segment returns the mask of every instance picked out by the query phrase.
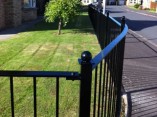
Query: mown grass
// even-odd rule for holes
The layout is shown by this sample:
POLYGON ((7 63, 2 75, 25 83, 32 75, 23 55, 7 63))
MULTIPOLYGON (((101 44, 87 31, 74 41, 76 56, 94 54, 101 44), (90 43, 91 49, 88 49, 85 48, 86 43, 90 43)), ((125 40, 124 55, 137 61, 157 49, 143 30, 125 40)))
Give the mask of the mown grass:
MULTIPOLYGON (((82 13, 76 21, 70 24, 62 30, 62 35, 57 35, 57 23, 45 23, 44 21, 36 25, 30 29, 17 35, 10 39, 5 41, 0 41, 0 70, 29 70, 52 71, 80 71, 80 66, 77 61, 83 51, 88 50, 94 55, 100 51, 100 48, 95 35, 93 33, 92 27, 88 18, 87 13, 82 13)), ((33 87, 32 78, 14 78, 15 114, 15 116, 20 117, 29 117, 33 116, 33 87)), ((43 117, 51 117, 55 116, 55 79, 47 78, 37 78, 37 115, 43 117)), ((78 116, 79 88, 79 81, 66 81, 66 79, 60 79, 60 117, 73 117, 78 116)), ((9 78, 4 78, 0 77, 0 117, 11 117, 10 102, 10 93, 9 78)))

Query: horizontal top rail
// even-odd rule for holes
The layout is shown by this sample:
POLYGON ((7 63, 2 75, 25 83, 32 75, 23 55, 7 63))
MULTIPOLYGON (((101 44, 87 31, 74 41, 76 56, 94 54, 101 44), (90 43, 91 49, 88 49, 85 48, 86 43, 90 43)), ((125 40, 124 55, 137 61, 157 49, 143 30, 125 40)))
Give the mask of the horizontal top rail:
MULTIPOLYGON (((122 40, 123 40, 123 39, 126 35, 128 30, 128 26, 125 24, 125 26, 123 30, 120 35, 119 35, 108 45, 98 54, 91 60, 92 65, 92 69, 94 69, 102 60, 103 59, 107 56, 114 47, 122 40)), ((118 25, 120 25, 121 26, 119 22, 118 25)), ((117 22, 116 19, 115 21, 117 22)))
POLYGON ((0 70, 0 77, 4 76, 8 77, 6 76, 19 77, 53 77, 51 78, 55 77, 62 78, 66 78, 68 80, 80 80, 80 76, 78 72, 66 72, 54 71, 56 72, 52 71, 18 71, 4 70, 6 71, 0 70))
POLYGON ((100 46, 102 50, 100 53, 99 53, 90 61, 92 65, 92 69, 96 68, 96 67, 111 51, 124 39, 126 35, 128 30, 128 26, 125 23, 125 17, 123 16, 121 20, 121 23, 116 20, 110 16, 109 15, 109 11, 104 14, 101 12, 100 8, 96 5, 91 4, 90 6, 89 4, 89 15, 94 29, 98 39, 100 46))
MULTIPOLYGON (((107 14, 103 14, 99 9, 98 11, 99 8, 92 4, 88 5, 98 12, 101 13, 107 17, 107 14)), ((118 25, 121 26, 121 23, 116 20, 110 16, 108 17, 118 25)))
MULTIPOLYGON (((113 17, 109 16, 109 18, 113 21, 119 26, 121 27, 121 23, 114 19, 113 17)), ((107 15, 106 16, 107 18, 107 15)))

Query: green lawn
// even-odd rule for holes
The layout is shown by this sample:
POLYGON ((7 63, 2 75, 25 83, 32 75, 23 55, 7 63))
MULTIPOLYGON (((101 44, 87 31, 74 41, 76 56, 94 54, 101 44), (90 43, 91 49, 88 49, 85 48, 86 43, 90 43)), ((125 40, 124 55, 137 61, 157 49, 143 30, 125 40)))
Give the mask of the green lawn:
MULTIPOLYGON (((30 29, 15 36, 12 39, 4 41, 0 41, 0 70, 30 70, 53 71, 80 71, 80 66, 77 61, 83 51, 88 50, 93 54, 93 58, 100 50, 100 48, 91 26, 90 22, 86 13, 83 13, 77 20, 66 27, 62 31, 62 35, 57 35, 57 24, 53 23, 48 23, 42 22, 36 25, 30 29)), ((15 116, 20 117, 29 117, 33 116, 33 97, 32 78, 14 78, 15 105, 15 116)), ((51 117, 55 116, 55 79, 49 79, 41 78, 37 80, 37 104, 38 102, 37 112, 38 116, 43 117, 51 117)), ((78 116, 79 86, 79 81, 67 81, 63 78, 60 82, 60 117, 73 117, 78 116)), ((10 101, 9 78, 0 78, 0 117, 10 117, 10 101)))

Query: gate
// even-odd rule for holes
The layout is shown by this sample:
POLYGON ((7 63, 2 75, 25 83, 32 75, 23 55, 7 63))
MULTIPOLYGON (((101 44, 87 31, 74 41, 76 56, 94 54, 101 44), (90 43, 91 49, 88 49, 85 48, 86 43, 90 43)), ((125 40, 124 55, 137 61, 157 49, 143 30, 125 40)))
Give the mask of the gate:
POLYGON ((47 77, 56 79, 56 117, 59 117, 59 82, 61 78, 65 78, 68 80, 80 80, 80 96, 79 113, 79 117, 91 117, 89 116, 98 117, 119 117, 121 108, 121 89, 122 81, 123 59, 124 55, 125 37, 127 33, 128 28, 125 24, 125 19, 123 16, 121 24, 108 15, 110 14, 108 13, 105 15, 98 11, 96 7, 92 5, 89 5, 89 16, 90 18, 97 37, 102 50, 102 51, 93 58, 90 52, 86 51, 82 53, 81 58, 79 62, 81 68, 81 72, 65 72, 43 71, 0 71, 0 77, 9 77, 10 81, 10 87, 11 109, 12 117, 16 116, 15 115, 14 110, 14 87, 13 89, 14 81, 14 77, 32 77, 33 81, 33 85, 34 113, 34 117, 38 116, 37 115, 37 99, 36 94, 37 90, 36 83, 36 79, 42 77, 47 78, 47 77))

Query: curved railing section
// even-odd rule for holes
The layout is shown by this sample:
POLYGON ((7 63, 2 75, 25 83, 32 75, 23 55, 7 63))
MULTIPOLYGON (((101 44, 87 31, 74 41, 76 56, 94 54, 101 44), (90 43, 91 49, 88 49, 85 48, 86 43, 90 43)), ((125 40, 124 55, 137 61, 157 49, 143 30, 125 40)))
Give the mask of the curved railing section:
MULTIPOLYGON (((89 5, 89 11, 88 11, 90 19, 101 48, 101 52, 96 55, 92 60, 91 55, 91 54, 87 51, 82 54, 82 58, 81 65, 85 65, 92 66, 85 69, 89 72, 87 72, 85 72, 86 76, 82 77, 85 78, 89 79, 91 78, 92 80, 87 82, 92 82, 91 85, 91 90, 87 89, 86 93, 90 92, 89 97, 91 96, 90 102, 89 104, 90 106, 89 115, 85 115, 87 116, 100 117, 98 116, 105 117, 118 117, 120 116, 121 106, 121 93, 122 79, 123 63, 124 55, 125 39, 128 29, 127 25, 125 23, 125 18, 123 15, 122 19, 121 23, 120 23, 113 18, 109 16, 109 12, 107 12, 104 16, 97 7, 93 5, 89 5), (87 73, 91 73, 92 71, 92 77, 91 75, 87 73)), ((82 93, 83 98, 85 98, 85 92, 84 95, 82 93)), ((81 76, 82 75, 82 71, 84 71, 84 67, 81 72, 81 76)), ((89 110, 85 110, 84 113, 86 112, 89 110)), ((85 101, 84 102, 88 101, 88 99, 85 101)), ((81 79, 82 83, 83 79, 81 79)), ((81 89, 84 90, 86 89, 81 89)))
MULTIPOLYGON (((93 69, 96 68, 96 67, 102 60, 103 59, 109 54, 112 50, 113 49, 124 39, 127 33, 128 29, 127 25, 126 24, 122 32, 111 42, 109 43, 111 44, 109 44, 98 54, 93 58, 91 62, 93 63, 93 69)), ((118 23, 119 25, 119 22, 118 23)))

